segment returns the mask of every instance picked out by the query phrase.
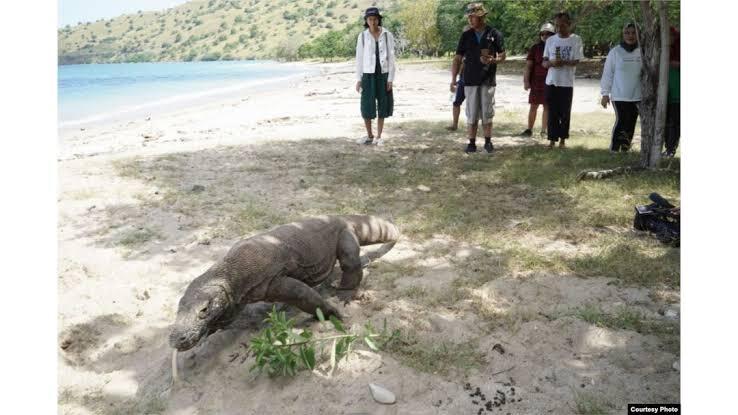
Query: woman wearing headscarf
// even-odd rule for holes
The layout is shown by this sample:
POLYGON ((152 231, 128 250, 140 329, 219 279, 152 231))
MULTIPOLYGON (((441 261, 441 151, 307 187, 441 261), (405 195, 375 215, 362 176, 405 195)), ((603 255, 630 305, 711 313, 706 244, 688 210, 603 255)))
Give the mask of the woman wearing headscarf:
POLYGON ((356 90, 361 93, 361 114, 365 124, 367 135, 361 142, 369 144, 383 145, 382 134, 385 119, 393 114, 393 98, 392 89, 395 73, 395 64, 394 39, 393 34, 382 27, 382 16, 377 7, 371 7, 365 10, 365 30, 357 37, 356 52, 356 90), (376 140, 372 130, 371 120, 378 117, 376 140))
POLYGON ((620 151, 625 152, 629 151, 633 137, 637 120, 639 114, 638 107, 641 100, 641 93, 640 76, 642 64, 640 50, 638 44, 635 23, 627 23, 624 27, 622 33, 622 40, 620 44, 610 50, 607 56, 601 80, 601 104, 605 109, 611 101, 616 114, 616 121, 612 131, 610 149, 613 153, 620 151))

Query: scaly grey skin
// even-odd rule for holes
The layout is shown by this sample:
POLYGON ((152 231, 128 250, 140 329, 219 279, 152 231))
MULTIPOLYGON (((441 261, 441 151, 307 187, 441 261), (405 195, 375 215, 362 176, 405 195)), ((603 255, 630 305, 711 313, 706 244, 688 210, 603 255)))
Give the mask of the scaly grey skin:
POLYGON ((203 338, 227 326, 247 304, 261 301, 286 303, 314 316, 318 307, 326 317, 333 315, 341 319, 341 314, 312 288, 326 280, 338 261, 343 272, 336 295, 346 303, 353 299, 363 275, 362 267, 391 250, 399 237, 399 231, 392 223, 377 217, 361 215, 342 216, 321 216, 277 227, 267 232, 237 242, 223 258, 190 283, 180 301, 175 324, 169 338, 170 345, 179 351, 189 350, 203 338), (368 255, 360 256, 360 246, 383 243, 383 247, 368 255))

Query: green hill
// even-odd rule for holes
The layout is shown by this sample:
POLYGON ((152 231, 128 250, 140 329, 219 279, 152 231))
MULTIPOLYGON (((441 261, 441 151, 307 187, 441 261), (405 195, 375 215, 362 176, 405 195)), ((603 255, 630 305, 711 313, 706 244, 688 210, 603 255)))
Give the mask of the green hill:
POLYGON ((376 3, 380 8, 395 1, 351 0, 196 0, 159 12, 141 12, 61 28, 58 32, 58 64, 158 61, 218 60, 276 58, 295 58, 298 47, 331 30, 340 30, 359 21, 365 8, 376 3))
MULTIPOLYGON (((401 56, 436 56, 454 53, 461 32, 467 22, 463 0, 193 0, 162 12, 140 12, 59 29, 58 60, 60 64, 79 63, 253 59, 275 58, 289 60, 316 57, 328 59, 353 56, 356 36, 361 29, 363 10, 372 4, 382 8, 386 18, 383 24, 395 35, 397 52, 401 56)), ((504 33, 508 54, 522 54, 532 44, 538 41, 537 35, 541 22, 549 21, 555 12, 565 6, 575 21, 575 31, 583 40, 585 57, 603 55, 620 41, 623 22, 642 18, 628 2, 609 2, 545 0, 529 1, 483 0, 489 12, 486 21, 504 33)), ((670 22, 680 22, 680 2, 671 0, 667 5, 670 22)))

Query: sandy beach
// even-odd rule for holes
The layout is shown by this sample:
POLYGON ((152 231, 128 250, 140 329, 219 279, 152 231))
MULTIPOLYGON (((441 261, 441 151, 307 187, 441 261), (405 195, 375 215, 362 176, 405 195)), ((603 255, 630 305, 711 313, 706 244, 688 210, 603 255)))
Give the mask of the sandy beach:
MULTIPOLYGON (((242 328, 219 332, 192 350, 179 354, 180 382, 172 386, 171 355, 167 337, 185 286, 225 253, 240 238, 281 223, 280 216, 344 213, 320 181, 341 175, 329 164, 310 160, 322 147, 337 150, 336 159, 361 158, 361 151, 381 151, 396 161, 405 156, 392 150, 393 140, 409 140, 407 132, 393 127, 412 121, 450 121, 449 73, 432 64, 410 64, 399 67, 395 83, 395 115, 385 123, 385 148, 368 148, 354 144, 364 133, 352 63, 313 64, 321 74, 293 80, 283 87, 255 92, 243 91, 176 111, 156 113, 137 119, 59 130, 58 252, 58 358, 59 412, 65 414, 136 413, 198 414, 446 414, 477 413, 463 384, 479 386, 491 398, 498 390, 507 396, 507 405, 488 413, 572 413, 572 395, 593 389, 615 403, 679 401, 679 372, 673 368, 678 356, 663 350, 655 336, 594 326, 574 317, 546 318, 552 310, 598 303, 607 309, 627 303, 656 318, 667 297, 670 309, 679 307, 679 291, 663 292, 657 299, 649 289, 612 284, 610 279, 532 274, 496 279, 479 287, 476 294, 502 310, 513 309, 529 317, 509 326, 472 339, 478 315, 441 308, 424 309, 411 301, 384 296, 390 290, 370 281, 412 260, 423 274, 395 278, 394 288, 413 286, 442 291, 456 276, 454 259, 475 257, 481 248, 463 245, 440 233, 426 239, 404 239, 367 274, 366 298, 344 307, 348 325, 387 321, 391 326, 406 330, 412 327, 440 340, 475 341, 488 363, 466 375, 428 374, 402 364, 389 355, 362 348, 330 376, 322 369, 283 379, 250 373, 243 346, 257 330, 257 316, 242 328), (371 381, 386 386, 398 396, 396 405, 380 405, 373 401, 367 386, 371 381), (236 223, 223 212, 240 212, 236 223), (255 222, 254 216, 274 219, 255 222), (292 163, 299 158, 301 169, 292 163)), ((498 75, 496 113, 520 114, 519 131, 523 131, 527 100, 520 76, 498 75)), ((615 115, 599 106, 599 79, 576 79, 573 113, 615 115)), ((560 241, 538 240, 529 243, 564 254, 579 248, 560 241)), ((496 147, 530 145, 530 139, 494 133, 496 147)), ((465 139, 462 127, 447 143, 448 151, 462 151, 465 139)), ((374 206, 366 200, 367 213, 392 215, 388 207, 374 206)), ((292 313, 301 324, 317 327, 305 314, 292 313)), ((346 190, 359 199, 366 196, 354 187, 346 190)))
MULTIPOLYGON (((161 110, 161 114, 142 115, 139 119, 122 122, 108 122, 60 130, 60 160, 67 160, 81 157, 165 153, 171 151, 192 151, 208 146, 258 143, 267 140, 293 140, 332 137, 358 138, 365 134, 357 108, 359 96, 354 89, 354 65, 347 63, 329 64, 308 64, 318 67, 320 74, 290 80, 281 88, 261 88, 254 92, 245 91, 218 98, 207 97, 204 103, 175 111, 161 110)), ((434 65, 411 64, 399 68, 395 88, 396 100, 394 117, 387 121, 387 139, 392 139, 391 120, 403 121, 416 119, 437 120, 450 118, 449 72, 434 65)), ((496 108, 498 112, 527 110, 527 93, 522 87, 522 76, 497 75, 496 108)), ((610 112, 599 107, 599 79, 578 79, 574 97, 573 112, 610 112)))

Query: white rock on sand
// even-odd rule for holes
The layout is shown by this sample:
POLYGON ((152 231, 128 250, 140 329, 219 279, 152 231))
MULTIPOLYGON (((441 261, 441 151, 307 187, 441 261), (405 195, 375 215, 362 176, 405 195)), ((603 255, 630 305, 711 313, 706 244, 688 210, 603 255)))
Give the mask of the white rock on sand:
POLYGON ((385 388, 379 385, 372 383, 368 385, 373 398, 378 402, 384 404, 394 404, 396 401, 396 397, 392 392, 385 388))

